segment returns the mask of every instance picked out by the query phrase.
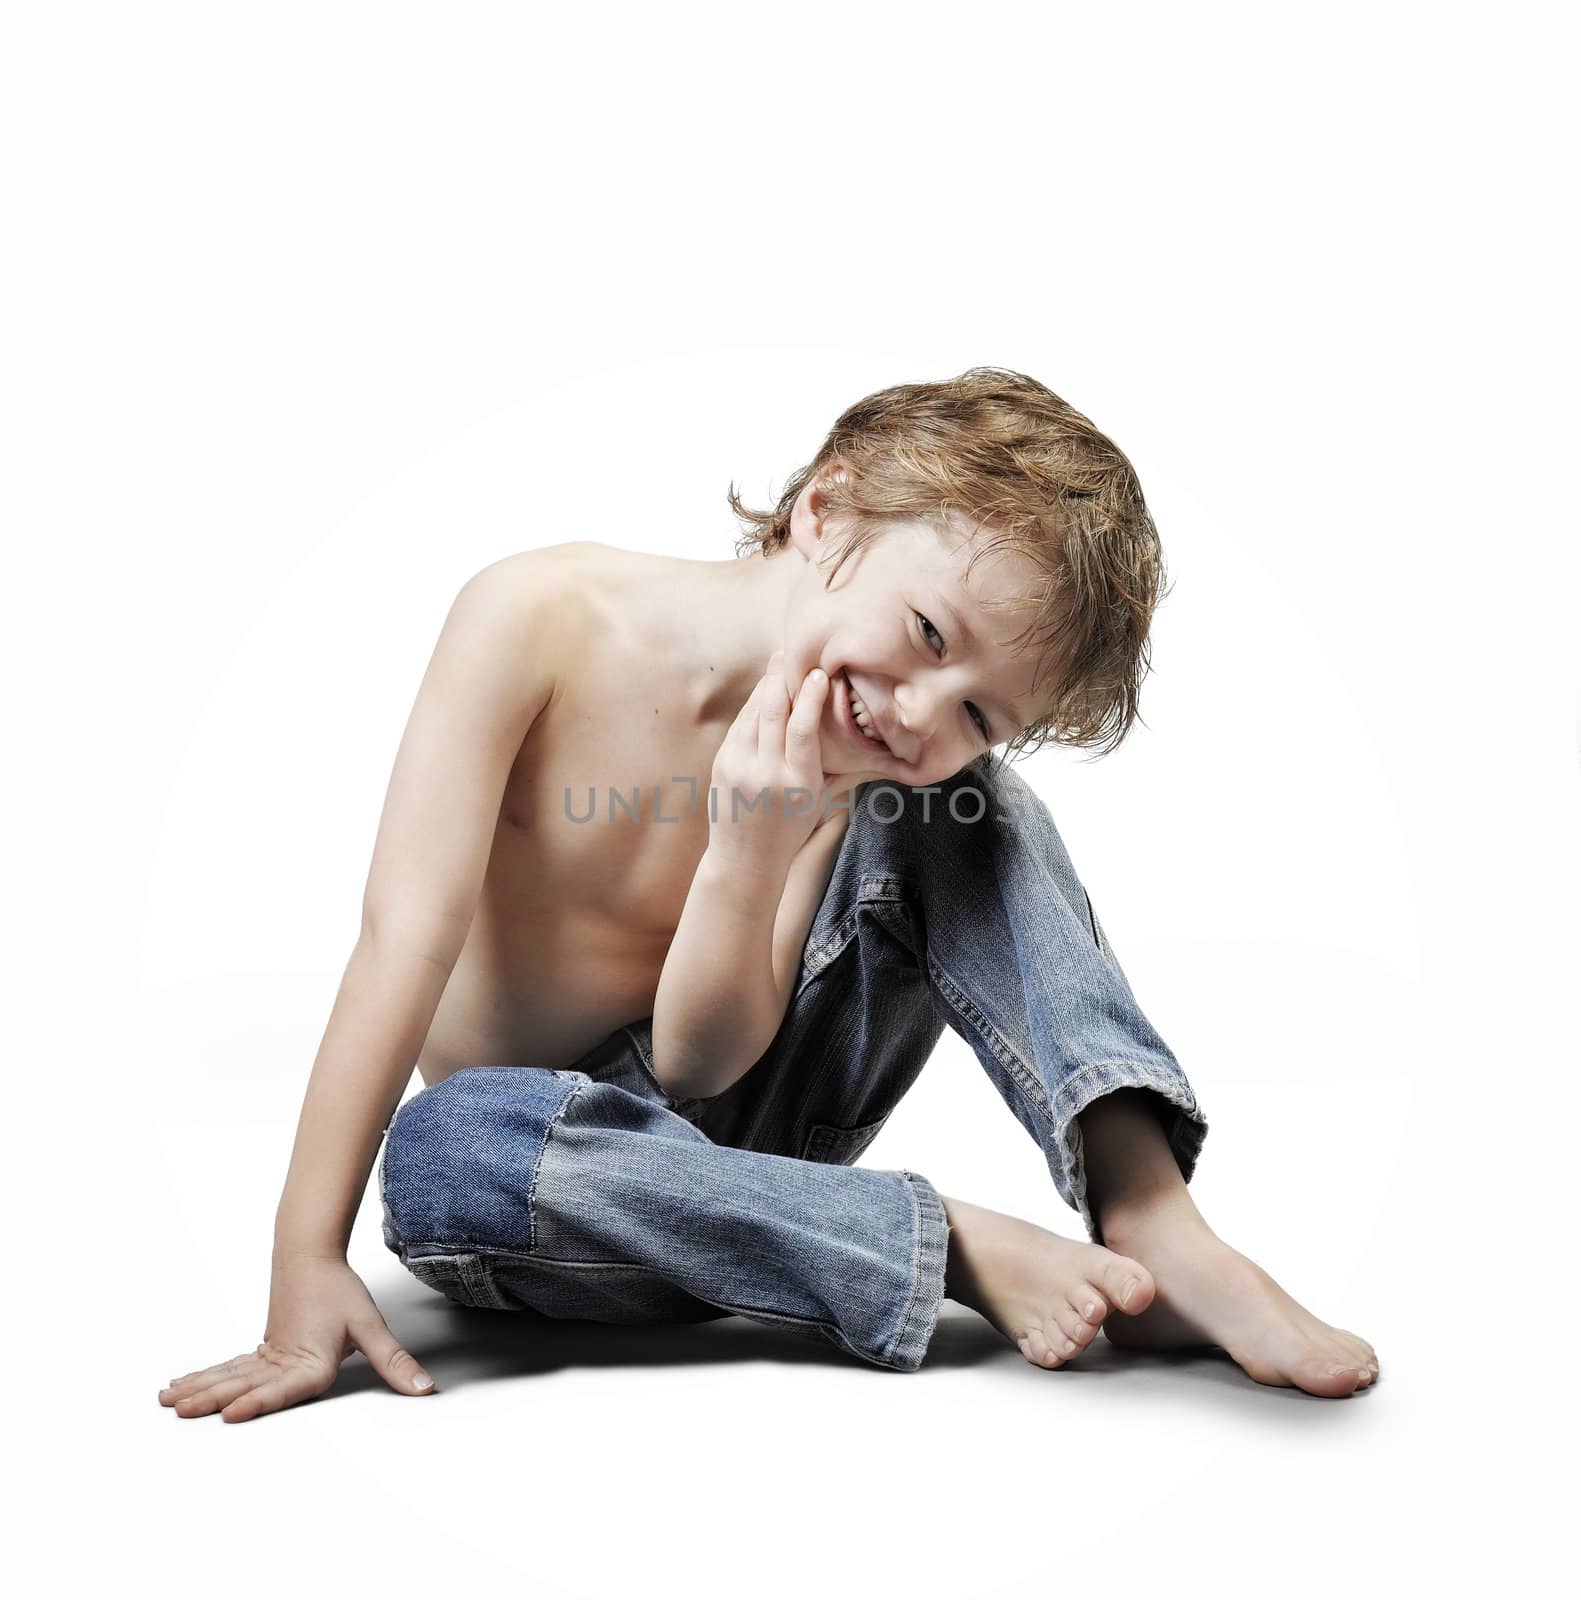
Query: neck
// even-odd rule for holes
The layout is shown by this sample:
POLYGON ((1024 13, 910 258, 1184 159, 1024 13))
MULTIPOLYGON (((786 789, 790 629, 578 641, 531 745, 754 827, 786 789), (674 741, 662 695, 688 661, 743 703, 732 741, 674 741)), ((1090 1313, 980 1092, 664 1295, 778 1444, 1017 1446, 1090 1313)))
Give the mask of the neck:
POLYGON ((784 644, 787 606, 805 560, 789 546, 768 558, 756 554, 719 561, 678 560, 673 581, 663 599, 677 642, 677 660, 684 675, 686 700, 693 721, 700 726, 731 723, 761 677, 770 655, 784 644))

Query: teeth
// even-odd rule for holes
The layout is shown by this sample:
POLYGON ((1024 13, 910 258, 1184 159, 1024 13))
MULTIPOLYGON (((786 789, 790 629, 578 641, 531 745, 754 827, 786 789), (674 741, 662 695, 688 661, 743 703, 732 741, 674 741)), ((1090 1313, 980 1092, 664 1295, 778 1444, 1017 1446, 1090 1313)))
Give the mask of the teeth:
POLYGON ((848 683, 848 700, 855 720, 860 729, 877 743, 887 749, 863 703, 848 683))

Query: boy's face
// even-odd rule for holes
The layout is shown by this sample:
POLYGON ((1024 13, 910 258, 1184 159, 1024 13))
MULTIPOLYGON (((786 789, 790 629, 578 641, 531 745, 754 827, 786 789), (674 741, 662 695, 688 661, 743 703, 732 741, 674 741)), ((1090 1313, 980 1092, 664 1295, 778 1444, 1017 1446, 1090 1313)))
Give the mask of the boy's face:
POLYGON ((972 546, 921 521, 896 523, 847 559, 829 590, 822 587, 839 545, 840 527, 827 521, 817 481, 805 489, 792 510, 789 546, 779 558, 803 563, 796 573, 786 611, 784 676, 793 699, 811 668, 821 666, 832 681, 820 727, 823 771, 857 782, 883 777, 909 787, 946 781, 987 750, 1008 740, 1032 719, 1036 661, 1030 649, 1015 655, 1009 645, 1031 616, 1026 603, 1040 576, 1025 557, 1004 551, 979 559, 967 587, 965 572, 972 546), (849 701, 853 690, 884 743, 877 745, 863 735, 849 701), (982 601, 1022 600, 1016 610, 986 609, 982 601))

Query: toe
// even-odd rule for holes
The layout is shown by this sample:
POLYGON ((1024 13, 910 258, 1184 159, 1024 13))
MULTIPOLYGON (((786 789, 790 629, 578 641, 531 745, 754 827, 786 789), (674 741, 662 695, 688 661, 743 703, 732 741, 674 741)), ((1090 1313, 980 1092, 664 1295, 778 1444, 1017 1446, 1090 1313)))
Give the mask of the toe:
POLYGON ((1352 1394, 1361 1386, 1363 1367, 1354 1361, 1348 1363, 1331 1357, 1309 1359, 1297 1364, 1291 1375, 1292 1381, 1299 1387, 1311 1393, 1325 1397, 1341 1397, 1352 1394))
POLYGON ((1054 1365, 1057 1359, 1040 1327, 1031 1327, 1021 1341, 1022 1350, 1027 1359, 1040 1366, 1047 1367, 1054 1365))
POLYGON ((1059 1327, 1067 1339, 1078 1349, 1086 1348, 1097 1332, 1097 1324, 1088 1322, 1075 1308, 1067 1305, 1057 1308, 1055 1318, 1059 1327))
POLYGON ((1084 1282, 1070 1295, 1070 1305, 1077 1318, 1095 1331, 1109 1313, 1110 1307, 1100 1292, 1090 1284, 1084 1282))
POLYGON ((1370 1360, 1376 1360, 1375 1351, 1369 1342, 1362 1337, 1349 1330, 1343 1329, 1336 1329, 1335 1331, 1351 1351, 1370 1360))
POLYGON ((1335 1358, 1344 1361, 1353 1361, 1358 1364, 1364 1375, 1364 1381, 1368 1381, 1377 1374, 1378 1366, 1376 1355, 1371 1346, 1358 1336, 1342 1331, 1344 1354, 1335 1358))
POLYGON ((1132 1315, 1142 1312, 1153 1299, 1155 1288, 1153 1280, 1146 1268, 1132 1259, 1105 1251, 1105 1259, 1097 1272, 1091 1276, 1091 1284, 1112 1307, 1132 1315))

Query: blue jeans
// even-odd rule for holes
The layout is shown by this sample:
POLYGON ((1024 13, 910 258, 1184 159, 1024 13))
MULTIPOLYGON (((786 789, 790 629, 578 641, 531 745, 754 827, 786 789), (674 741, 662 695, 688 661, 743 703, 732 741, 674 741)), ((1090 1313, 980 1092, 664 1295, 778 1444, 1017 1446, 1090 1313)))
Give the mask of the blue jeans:
POLYGON ((1098 1238, 1086 1192, 1079 1113, 1096 1098, 1128 1086, 1146 1090, 1184 1178, 1189 1181, 1208 1126, 1179 1064, 1138 1007, 1044 803, 1011 768, 969 768, 933 792, 874 781, 861 786, 831 879, 805 945, 796 991, 770 1049, 725 1093, 697 1099, 669 1095, 652 1074, 651 1017, 621 1027, 567 1070, 487 1064, 458 1071, 403 1104, 389 1126, 380 1172, 385 1243, 418 1279, 464 1305, 618 1323, 696 1322, 731 1313, 804 1331, 876 1365, 913 1372, 923 1360, 942 1302, 949 1226, 938 1192, 920 1173, 852 1166, 917 1077, 947 1023, 967 1041, 1014 1114, 1043 1151, 1057 1190, 1098 1238))

